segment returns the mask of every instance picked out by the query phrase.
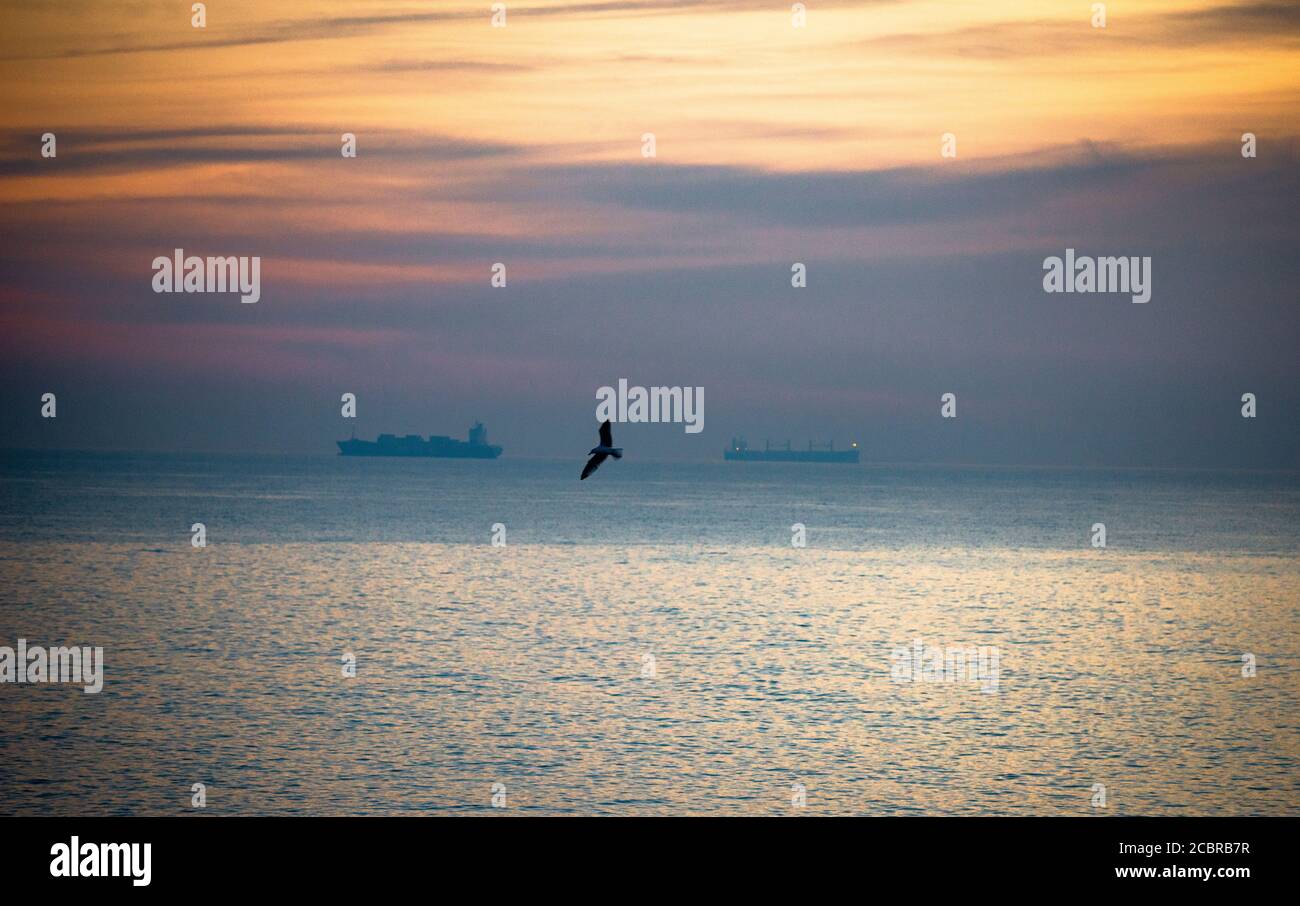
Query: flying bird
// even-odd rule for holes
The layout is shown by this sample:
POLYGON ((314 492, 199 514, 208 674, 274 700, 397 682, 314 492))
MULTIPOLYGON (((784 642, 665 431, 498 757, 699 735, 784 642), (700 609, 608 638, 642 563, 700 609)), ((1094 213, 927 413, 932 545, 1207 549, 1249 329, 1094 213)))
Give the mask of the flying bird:
POLYGON ((597 470, 608 456, 612 456, 616 459, 622 459, 622 448, 616 448, 612 446, 612 437, 611 422, 607 419, 601 425, 599 431, 599 445, 589 450, 590 457, 583 470, 579 480, 584 480, 597 470))

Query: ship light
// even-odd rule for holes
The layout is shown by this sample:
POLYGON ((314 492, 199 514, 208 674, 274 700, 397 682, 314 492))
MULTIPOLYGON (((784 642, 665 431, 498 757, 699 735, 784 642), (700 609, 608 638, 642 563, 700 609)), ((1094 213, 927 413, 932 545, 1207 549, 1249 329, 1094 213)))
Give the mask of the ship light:
POLYGON ((853 446, 851 447, 856 449, 858 447, 858 443, 856 442, 854 442, 850 445, 853 446))

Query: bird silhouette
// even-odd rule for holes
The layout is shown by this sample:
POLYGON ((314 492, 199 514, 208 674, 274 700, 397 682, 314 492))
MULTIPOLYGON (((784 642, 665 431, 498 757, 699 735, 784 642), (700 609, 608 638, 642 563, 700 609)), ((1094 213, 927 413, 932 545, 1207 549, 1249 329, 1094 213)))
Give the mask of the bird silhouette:
POLYGON ((622 459, 622 448, 615 448, 612 444, 612 435, 611 422, 607 419, 601 425, 599 431, 599 444, 589 451, 590 457, 581 473, 580 480, 584 480, 592 474, 604 462, 607 457, 612 456, 616 459, 622 459))

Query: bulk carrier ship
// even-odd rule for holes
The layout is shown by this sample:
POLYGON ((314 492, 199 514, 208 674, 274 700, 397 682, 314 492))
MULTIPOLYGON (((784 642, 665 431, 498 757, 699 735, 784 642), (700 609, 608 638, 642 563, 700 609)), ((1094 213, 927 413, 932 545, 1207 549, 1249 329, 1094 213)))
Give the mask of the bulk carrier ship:
POLYGON ((833 441, 817 446, 810 440, 808 450, 793 450, 788 440, 783 447, 774 447, 767 441, 763 450, 750 449, 743 438, 733 438, 730 448, 724 451, 724 460, 729 461, 756 462, 790 462, 855 464, 859 463, 859 451, 855 442, 849 450, 834 451, 833 441))

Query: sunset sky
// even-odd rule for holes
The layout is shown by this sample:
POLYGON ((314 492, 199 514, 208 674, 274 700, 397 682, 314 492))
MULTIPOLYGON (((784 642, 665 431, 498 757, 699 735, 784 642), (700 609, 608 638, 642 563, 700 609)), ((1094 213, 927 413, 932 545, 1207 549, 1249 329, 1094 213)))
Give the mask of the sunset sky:
POLYGON ((3 130, 0 134, 0 446, 329 452, 354 426, 339 417, 340 394, 357 393, 359 437, 386 431, 460 434, 478 417, 509 456, 581 456, 592 441, 595 388, 617 382, 704 387, 705 431, 662 425, 627 427, 624 440, 646 458, 717 459, 730 437, 859 440, 869 460, 1299 468, 1300 3, 1154 0, 1106 3, 1106 28, 1093 28, 1091 2, 870 2, 811 0, 805 28, 792 28, 791 4, 756 0, 536 0, 507 4, 507 27, 491 28, 489 2, 209 1, 206 28, 192 28, 190 2, 0 2, 3 130), (155 295, 150 261, 180 246, 189 254, 261 256, 262 301, 243 306, 234 295, 155 295), (1045 295, 1041 262, 1070 246, 1083 254, 1152 257, 1152 302, 1134 306, 1125 295, 1045 295), (957 393, 959 419, 939 419, 939 396, 957 393), (58 420, 38 417, 43 392, 58 394, 58 420), (1259 419, 1240 418, 1241 393, 1258 395, 1259 419), (790 265, 807 264, 808 288, 790 288, 790 265), (509 286, 490 288, 490 267, 505 262, 509 286), (358 157, 340 156, 340 135, 356 134, 358 157), (940 157, 942 134, 956 135, 957 159, 940 157), (57 158, 41 158, 44 132, 57 134, 57 158), (1242 133, 1257 135, 1258 157, 1241 156, 1242 133), (641 156, 644 132, 655 134, 656 157, 641 156))

